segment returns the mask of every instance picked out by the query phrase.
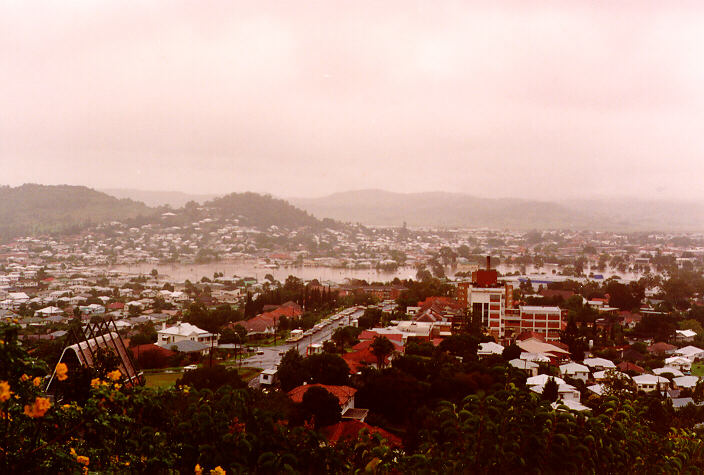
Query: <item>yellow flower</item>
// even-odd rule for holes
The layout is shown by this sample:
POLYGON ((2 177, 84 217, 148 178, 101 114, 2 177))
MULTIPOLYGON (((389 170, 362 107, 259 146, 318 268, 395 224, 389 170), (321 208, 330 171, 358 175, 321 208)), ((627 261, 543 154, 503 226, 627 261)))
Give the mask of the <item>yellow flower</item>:
POLYGON ((39 387, 41 384, 42 380, 43 379, 39 377, 35 377, 33 380, 33 384, 35 387, 39 387))
POLYGON ((85 456, 77 456, 76 459, 77 462, 83 465, 89 465, 89 457, 85 456))
POLYGON ((200 465, 198 463, 195 467, 194 471, 194 475, 202 475, 202 469, 200 465))
POLYGON ((23 382, 28 381, 30 378, 30 376, 26 374, 23 374, 20 379, 23 382))
POLYGON ((32 418, 43 417, 48 410, 50 408, 51 404, 48 398, 36 397, 35 402, 31 405, 24 405, 24 414, 32 418))
POLYGON ((77 457, 77 452, 76 454, 75 448, 71 448, 70 450, 70 454, 74 457, 77 457))
POLYGON ((12 391, 10 391, 10 386, 8 382, 6 381, 0 381, 0 402, 4 402, 8 400, 10 397, 12 393, 12 391))
POLYGON ((117 383, 114 384, 114 389, 119 390, 121 388, 121 384, 117 383))
POLYGON ((122 376, 120 371, 119 370, 115 370, 113 371, 108 373, 107 376, 107 377, 113 381, 116 381, 120 379, 121 377, 122 376))
POLYGON ((64 363, 58 363, 56 367, 56 372, 57 378, 59 381, 63 381, 67 379, 68 368, 66 364, 64 363))
POLYGON ((62 405, 62 408, 65 409, 65 410, 70 408, 72 406, 69 404, 66 404, 62 405))
POLYGON ((210 475, 226 475, 226 471, 219 466, 218 466, 211 470, 210 471, 210 475))
POLYGON ((96 388, 100 386, 102 382, 101 381, 99 378, 95 378, 91 380, 91 387, 96 388))

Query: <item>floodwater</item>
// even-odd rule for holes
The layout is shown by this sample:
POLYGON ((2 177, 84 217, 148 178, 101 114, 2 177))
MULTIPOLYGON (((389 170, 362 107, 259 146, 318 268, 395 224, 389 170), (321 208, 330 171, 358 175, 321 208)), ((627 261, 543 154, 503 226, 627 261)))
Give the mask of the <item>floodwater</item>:
POLYGON ((174 281, 182 282, 187 279, 193 282, 200 281, 202 277, 212 278, 215 272, 221 273, 226 277, 253 277, 259 280, 263 280, 267 274, 271 274, 275 279, 283 282, 289 275, 293 275, 304 280, 318 279, 320 281, 330 281, 343 284, 346 279, 361 279, 371 282, 385 282, 390 281, 397 277, 401 279, 415 278, 416 270, 412 267, 402 267, 394 271, 378 271, 374 269, 355 269, 324 267, 319 266, 307 267, 282 266, 275 268, 269 268, 252 261, 220 261, 201 264, 154 264, 142 263, 131 265, 123 265, 111 266, 110 270, 140 274, 149 274, 152 269, 157 269, 160 275, 166 276, 174 281))
MULTIPOLYGON (((385 271, 373 269, 355 269, 324 267, 320 266, 306 267, 282 266, 274 268, 265 267, 256 261, 241 261, 222 261, 199 264, 156 264, 142 263, 131 265, 123 265, 111 266, 110 270, 139 274, 149 274, 152 269, 157 269, 160 275, 168 277, 171 281, 182 282, 188 279, 193 282, 200 281, 202 277, 212 278, 215 272, 221 273, 226 277, 253 277, 259 280, 263 280, 267 274, 271 274, 275 279, 283 282, 290 274, 305 280, 317 279, 321 281, 329 281, 337 283, 344 283, 346 279, 361 279, 370 282, 388 282, 397 277, 402 280, 415 278, 416 270, 413 266, 400 267, 395 271, 385 271)), ((530 265, 526 267, 526 276, 536 279, 542 277, 548 279, 560 275, 558 266, 547 265, 538 269, 530 265)), ((607 269, 603 271, 591 270, 596 274, 601 274, 605 279, 616 274, 625 281, 638 279, 641 275, 629 272, 621 273, 614 269, 607 269)), ((498 265, 497 270, 502 274, 513 273, 519 270, 519 266, 498 265)), ((455 269, 446 268, 446 272, 449 277, 454 277, 455 269)), ((517 280, 517 276, 513 276, 508 280, 517 280)))

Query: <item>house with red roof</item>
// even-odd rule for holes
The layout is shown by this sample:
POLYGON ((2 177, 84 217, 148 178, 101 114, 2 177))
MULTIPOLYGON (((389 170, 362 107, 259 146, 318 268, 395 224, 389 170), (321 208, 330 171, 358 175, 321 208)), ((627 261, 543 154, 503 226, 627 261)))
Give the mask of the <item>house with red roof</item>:
POLYGON ((674 353, 677 349, 677 347, 671 344, 663 342, 658 342, 653 344, 648 347, 648 352, 652 354, 659 355, 669 355, 674 353))
MULTIPOLYGON (((342 357, 349 366, 351 374, 356 374, 360 372, 363 367, 368 366, 376 368, 378 364, 378 359, 372 352, 370 347, 373 342, 373 339, 369 339, 361 342, 351 348, 351 351, 343 355, 342 357)), ((403 347, 399 341, 389 338, 389 339, 393 344, 396 352, 403 352, 403 347)), ((386 357, 383 364, 387 365, 390 361, 390 357, 386 357)))
POLYGON ((273 309, 258 315, 244 322, 236 322, 228 325, 232 327, 238 324, 243 326, 247 331, 247 335, 262 334, 273 334, 281 317, 294 318, 299 317, 303 312, 302 308, 294 302, 289 301, 273 309))
POLYGON ((349 386, 341 385, 305 384, 288 391, 288 395, 294 403, 302 403, 304 394, 313 387, 321 387, 326 390, 337 398, 343 414, 347 409, 354 408, 354 402, 357 389, 349 386))
POLYGON ((350 386, 346 386, 315 384, 305 384, 295 388, 287 393, 293 402, 298 403, 302 403, 304 394, 312 387, 321 387, 337 398, 340 406, 342 419, 346 419, 363 422, 370 410, 355 407, 355 395, 358 390, 350 386))
POLYGON ((373 426, 361 421, 353 420, 344 420, 336 424, 322 428, 321 432, 333 446, 340 441, 353 441, 359 438, 360 431, 365 430, 371 434, 377 434, 387 441, 390 446, 402 447, 402 440, 398 437, 378 427, 373 426))
POLYGON ((620 311, 618 314, 622 325, 627 328, 634 328, 642 319, 642 314, 635 313, 628 311, 620 311))
POLYGON ((642 374, 646 371, 640 366, 628 361, 623 361, 617 365, 616 365, 619 370, 625 373, 629 372, 633 372, 638 374, 642 374))

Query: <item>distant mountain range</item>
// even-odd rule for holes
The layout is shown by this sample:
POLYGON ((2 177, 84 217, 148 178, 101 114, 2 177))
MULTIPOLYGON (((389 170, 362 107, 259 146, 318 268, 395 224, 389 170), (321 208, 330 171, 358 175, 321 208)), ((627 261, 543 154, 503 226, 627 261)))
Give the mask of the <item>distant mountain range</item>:
MULTIPOLYGON (((704 230, 704 204, 687 202, 641 201, 629 199, 564 201, 560 203, 514 199, 486 199, 458 193, 431 192, 427 193, 396 193, 377 190, 363 190, 337 193, 321 198, 298 198, 286 200, 255 193, 235 193, 206 200, 209 196, 172 192, 153 192, 151 203, 162 203, 170 195, 173 203, 199 201, 215 217, 237 217, 244 224, 258 227, 281 226, 338 227, 343 221, 368 225, 402 226, 404 222, 413 227, 463 227, 525 230, 536 229, 586 229, 611 231, 663 231, 679 232, 704 230)), ((0 186, 0 240, 29 235, 75 232, 97 223, 141 217, 151 219, 159 211, 133 198, 150 193, 136 190, 131 199, 122 199, 82 186, 50 186, 28 184, 17 187, 0 186)), ((174 211, 186 221, 202 214, 183 207, 174 206, 174 211)), ((131 190, 120 190, 129 195, 131 190)))
POLYGON ((430 227, 481 227, 522 230, 535 229, 584 229, 626 231, 698 231, 704 229, 704 204, 688 202, 642 201, 631 199, 576 200, 560 202, 551 202, 515 199, 491 199, 475 197, 467 194, 438 192, 412 193, 397 193, 378 190, 362 190, 342 192, 319 198, 291 198, 290 202, 318 217, 326 217, 347 222, 357 222, 368 225, 401 226, 405 221, 409 226, 430 227))
POLYGON ((18 187, 0 186, 0 241, 24 235, 50 234, 77 231, 87 226, 107 221, 121 220, 153 214, 154 210, 142 203, 127 199, 119 199, 83 186, 71 186, 65 185, 51 186, 32 184, 26 184, 18 187))
POLYGON ((183 207, 187 202, 192 201, 199 203, 214 199, 220 195, 214 194, 192 194, 176 191, 153 191, 134 189, 105 189, 100 191, 120 199, 130 199, 142 202, 151 207, 157 207, 167 205, 176 208, 183 207))

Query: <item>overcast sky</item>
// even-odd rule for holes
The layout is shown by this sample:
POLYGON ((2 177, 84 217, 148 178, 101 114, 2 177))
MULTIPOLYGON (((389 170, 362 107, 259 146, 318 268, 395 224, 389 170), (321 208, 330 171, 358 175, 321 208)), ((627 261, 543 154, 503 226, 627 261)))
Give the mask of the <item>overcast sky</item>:
POLYGON ((206 1, 20 1, 0 3, 0 182, 13 185, 29 182, 216 193, 251 190, 283 196, 317 196, 350 189, 379 188, 395 191, 455 191, 490 197, 556 198, 621 195, 704 200, 704 2, 593 1, 517 2, 425 1, 206 1))

